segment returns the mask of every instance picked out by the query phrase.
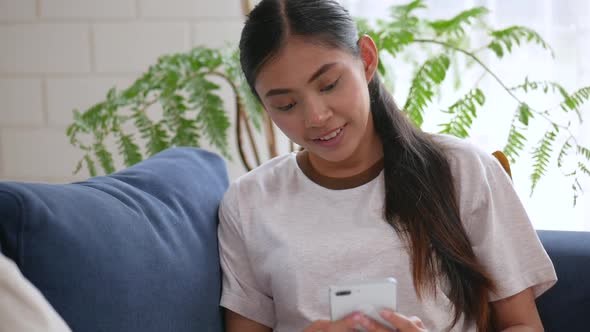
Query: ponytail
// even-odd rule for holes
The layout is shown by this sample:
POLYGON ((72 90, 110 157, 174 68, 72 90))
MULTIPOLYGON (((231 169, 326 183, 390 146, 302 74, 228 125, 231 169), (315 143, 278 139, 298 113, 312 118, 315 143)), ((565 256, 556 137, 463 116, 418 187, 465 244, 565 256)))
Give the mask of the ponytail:
POLYGON ((384 155, 385 195, 384 215, 386 220, 409 246, 411 251, 412 277, 418 296, 422 297, 424 291, 436 289, 436 279, 442 275, 450 285, 448 297, 454 306, 454 317, 451 327, 457 323, 462 312, 467 320, 474 320, 479 331, 488 331, 491 319, 488 292, 494 289, 494 283, 476 258, 461 222, 450 166, 440 147, 425 133, 416 128, 397 107, 390 93, 386 90, 376 74, 368 85, 371 98, 371 109, 375 129, 382 141, 384 155))

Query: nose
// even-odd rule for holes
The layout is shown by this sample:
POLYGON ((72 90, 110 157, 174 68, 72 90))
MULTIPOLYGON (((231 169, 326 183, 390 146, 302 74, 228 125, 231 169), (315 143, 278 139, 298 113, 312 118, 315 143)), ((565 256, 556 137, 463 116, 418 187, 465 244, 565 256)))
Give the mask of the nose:
POLYGON ((307 128, 318 127, 323 127, 327 121, 333 114, 329 107, 323 103, 319 101, 309 101, 306 106, 304 113, 304 118, 305 124, 307 128))

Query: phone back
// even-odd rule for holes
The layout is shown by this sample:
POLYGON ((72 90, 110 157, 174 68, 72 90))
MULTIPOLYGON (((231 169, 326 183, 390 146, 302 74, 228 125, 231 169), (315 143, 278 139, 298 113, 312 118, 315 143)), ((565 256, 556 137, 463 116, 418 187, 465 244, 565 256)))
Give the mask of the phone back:
POLYGON ((385 279, 360 283, 329 286, 331 315, 331 320, 337 320, 343 318, 353 312, 360 311, 378 321, 386 323, 379 315, 379 309, 386 308, 397 310, 397 281, 393 278, 387 278, 385 279))

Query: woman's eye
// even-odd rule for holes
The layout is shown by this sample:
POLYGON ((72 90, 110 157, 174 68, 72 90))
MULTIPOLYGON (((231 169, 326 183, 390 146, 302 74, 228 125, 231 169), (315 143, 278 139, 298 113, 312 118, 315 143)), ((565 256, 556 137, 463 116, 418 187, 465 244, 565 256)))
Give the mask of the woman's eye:
POLYGON ((290 104, 283 106, 277 107, 278 110, 283 111, 288 111, 292 109, 295 105, 295 103, 290 103, 290 104))
POLYGON ((337 79, 337 80, 321 89, 320 91, 322 92, 326 92, 331 90, 335 88, 337 85, 339 81, 339 79, 337 79))

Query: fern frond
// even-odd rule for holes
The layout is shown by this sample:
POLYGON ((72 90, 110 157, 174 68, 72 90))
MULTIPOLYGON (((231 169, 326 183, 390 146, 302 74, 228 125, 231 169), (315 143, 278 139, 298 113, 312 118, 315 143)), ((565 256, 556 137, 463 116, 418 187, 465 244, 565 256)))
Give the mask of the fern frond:
POLYGON ((529 119, 534 117, 533 113, 532 113, 530 108, 527 103, 522 103, 519 105, 518 112, 518 118, 521 123, 526 126, 530 125, 529 124, 529 119))
POLYGON ((550 81, 529 81, 527 76, 525 77, 525 81, 523 84, 512 87, 508 90, 514 91, 518 90, 522 90, 528 93, 530 89, 532 91, 542 89, 546 95, 549 91, 554 92, 558 92, 565 98, 569 98, 569 94, 565 88, 560 84, 556 82, 550 81))
POLYGON ((202 77, 195 77, 189 85, 189 101, 195 103, 195 106, 199 111, 195 120, 199 129, 202 129, 212 145, 219 149, 222 154, 229 158, 229 153, 227 147, 227 130, 230 125, 229 118, 223 108, 223 103, 221 99, 215 92, 220 87, 202 77))
POLYGON ((176 121, 177 121, 175 128, 174 135, 171 140, 171 144, 175 146, 190 146, 199 147, 200 145, 199 141, 200 137, 196 120, 187 119, 180 116, 176 121))
MULTIPOLYGON (((584 192, 584 190, 583 190, 579 180, 578 181, 578 177, 574 177, 574 179, 572 183, 572 190, 574 193, 574 206, 575 208, 578 201, 579 194, 581 191, 582 195, 584 192)), ((570 175, 572 176, 576 175, 576 172, 574 171, 575 172, 570 175)))
POLYGON ((171 145, 176 146, 200 146, 199 141, 200 136, 198 127, 196 123, 196 120, 187 118, 185 113, 189 108, 185 103, 185 98, 180 95, 173 95, 166 102, 162 101, 164 113, 164 123, 165 123, 169 133, 173 136, 170 142, 171 145))
POLYGON ((114 164, 111 152, 109 152, 103 142, 99 141, 93 145, 96 157, 107 175, 112 173, 115 171, 114 164))
POLYGON ((90 176, 96 176, 97 174, 97 172, 94 160, 92 160, 91 156, 88 154, 86 154, 83 159, 89 171, 90 176))
POLYGON ((590 161, 590 149, 587 148, 583 146, 579 145, 577 145, 577 152, 578 154, 583 156, 586 160, 590 161))
POLYGON ((423 115, 428 103, 432 100, 433 94, 433 88, 440 84, 445 78, 450 64, 450 60, 447 55, 443 54, 438 55, 438 56, 428 59, 420 68, 413 78, 411 87, 403 109, 409 116, 416 126, 420 127, 423 122, 423 115))
POLYGON ((503 149, 504 153, 510 161, 512 163, 516 163, 516 157, 520 156, 520 152, 524 149, 527 139, 521 132, 521 130, 525 130, 527 128, 519 128, 515 126, 515 122, 511 126, 505 147, 503 149))
POLYGON ((544 135, 532 152, 532 156, 534 161, 533 169, 533 173, 531 175, 532 184, 531 193, 532 194, 538 182, 541 178, 546 172, 552 150, 552 146, 554 142, 557 135, 554 131, 548 130, 544 135))
POLYGON ((387 52, 394 57, 405 49, 409 45, 414 41, 414 34, 410 31, 404 30, 400 31, 390 30, 384 30, 384 31, 371 37, 376 41, 377 46, 380 51, 387 52))
POLYGON ((133 135, 129 134, 127 135, 120 133, 118 141, 118 147, 119 151, 123 156, 124 162, 127 167, 133 165, 137 163, 143 159, 139 146, 133 141, 133 135))
POLYGON ((452 135, 462 138, 469 136, 468 132, 474 120, 477 116, 477 105, 482 106, 485 102, 485 96, 480 89, 474 89, 462 98, 452 105, 450 107, 447 113, 455 115, 448 123, 440 124, 444 128, 439 132, 452 135))
POLYGON ((590 171, 586 165, 581 162, 578 162, 578 167, 582 172, 588 176, 590 176, 590 171))
POLYGON ((558 165, 559 168, 563 167, 563 161, 565 157, 568 153, 572 146, 570 142, 571 137, 570 139, 566 140, 566 141, 562 146, 558 155, 557 161, 558 165))
POLYGON ((223 155, 229 158, 229 153, 227 149, 227 128, 229 128, 230 124, 227 114, 223 109, 221 100, 217 95, 211 94, 206 98, 206 102, 201 109, 197 117, 197 122, 201 124, 211 144, 220 150, 223 155))
POLYGON ((543 48, 550 51, 553 58, 554 56, 554 52, 548 43, 535 31, 529 28, 520 26, 512 26, 507 28, 490 32, 490 36, 494 39, 488 44, 487 48, 491 49, 500 59, 507 53, 510 53, 515 44, 519 46, 527 42, 531 42, 539 45, 543 48))
POLYGON ((163 128, 163 122, 157 122, 148 128, 147 132, 144 132, 142 137, 147 138, 146 148, 149 156, 153 155, 165 149, 169 146, 168 139, 169 137, 167 132, 163 128))
POLYGON ((395 19, 392 21, 403 21, 409 18, 413 17, 413 12, 419 9, 424 9, 428 6, 421 0, 415 0, 403 5, 396 5, 390 7, 390 11, 391 17, 395 19))
POLYGON ((590 86, 579 89, 572 94, 567 96, 566 96, 564 101, 560 105, 561 109, 565 111, 565 112, 574 111, 576 112, 581 123, 582 117, 580 109, 582 105, 590 100, 590 86))
POLYGON ((448 35, 454 38, 460 38, 465 35, 465 27, 472 25, 473 21, 474 21, 489 13, 488 9, 484 7, 476 7, 461 12, 453 18, 446 20, 439 20, 428 22, 428 26, 434 30, 437 36, 448 35))

